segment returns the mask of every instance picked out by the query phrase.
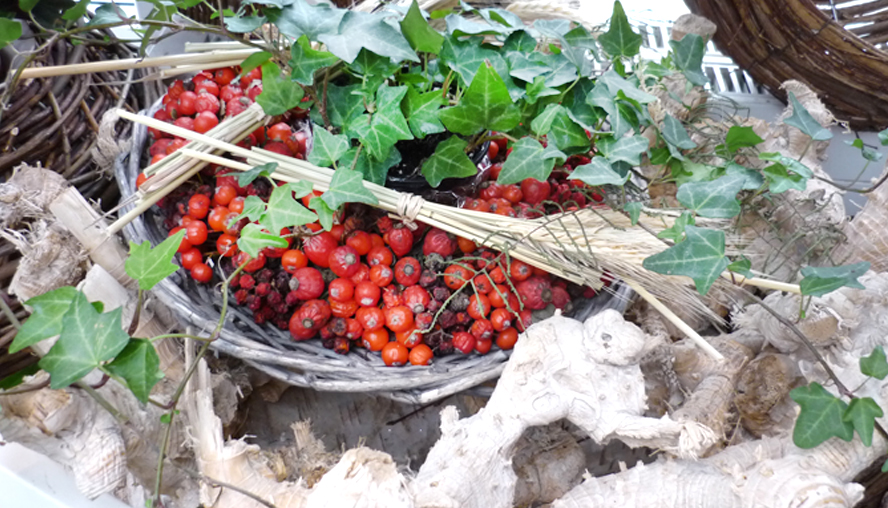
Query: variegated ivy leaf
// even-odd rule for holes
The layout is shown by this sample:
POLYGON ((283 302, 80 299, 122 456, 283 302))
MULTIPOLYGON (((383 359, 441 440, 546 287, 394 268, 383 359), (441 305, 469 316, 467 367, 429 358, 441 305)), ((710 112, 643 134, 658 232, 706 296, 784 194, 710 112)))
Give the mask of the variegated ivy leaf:
POLYGON ((686 78, 693 84, 698 86, 702 86, 708 83, 708 79, 702 70, 702 62, 705 51, 705 41, 699 34, 688 33, 679 41, 669 41, 670 47, 672 48, 673 62, 678 69, 682 71, 686 78))
POLYGON ((104 362, 113 358, 126 346, 130 338, 121 326, 122 310, 121 306, 108 313, 99 313, 82 292, 76 292, 63 319, 59 339, 46 355, 39 362, 40 367, 51 374, 51 388, 56 389, 67 387, 98 367, 104 362))
POLYGON ((665 116, 661 132, 667 143, 679 149, 686 150, 696 148, 697 144, 691 140, 686 130, 679 120, 667 113, 665 116))
POLYGON ((615 170, 606 158, 599 156, 594 156, 590 163, 576 167, 568 178, 579 180, 591 186, 612 185, 623 186, 631 175, 627 172, 624 176, 615 170))
POLYGON ((411 4, 404 18, 400 23, 401 30, 403 34, 415 51, 429 52, 436 54, 440 52, 444 39, 444 37, 432 28, 422 14, 416 0, 414 0, 411 4))
POLYGON ((308 156, 308 161, 313 164, 323 167, 330 167, 344 155, 348 151, 349 147, 348 138, 344 135, 334 135, 322 128, 316 128, 314 131, 314 138, 311 151, 308 156))
POLYGON ((242 251, 247 253, 250 257, 254 258, 258 257, 259 252, 268 247, 279 248, 285 248, 289 246, 288 241, 277 234, 272 234, 264 230, 262 225, 254 223, 248 223, 241 231, 237 242, 238 248, 242 251))
POLYGON ((345 12, 339 25, 337 33, 325 33, 318 36, 317 40, 327 45, 327 50, 348 63, 353 62, 362 48, 366 49, 381 56, 388 57, 394 60, 408 60, 418 63, 419 59, 407 40, 398 29, 385 22, 382 16, 350 10, 345 12))
POLYGON ((824 141, 832 138, 833 136, 830 130, 822 126, 807 110, 797 99, 793 92, 789 92, 789 101, 793 109, 793 114, 784 121, 786 124, 797 128, 810 137, 815 141, 824 141))
POLYGON ((271 232, 278 232, 285 228, 304 225, 315 221, 318 219, 316 215, 304 207, 300 202, 293 198, 293 190, 289 184, 285 184, 274 188, 268 201, 268 205, 265 213, 260 220, 260 224, 267 227, 271 232))
POLYGON ((759 159, 774 162, 782 165, 787 169, 805 178, 812 178, 814 175, 812 170, 797 160, 783 155, 776 152, 766 152, 758 154, 759 159))
POLYGON ((499 74, 487 63, 482 63, 471 84, 458 105, 440 110, 438 116, 446 127, 452 132, 465 135, 472 135, 484 130, 506 131, 510 130, 520 122, 520 114, 518 109, 513 103, 505 84, 499 74))
POLYGON ((309 86, 313 85, 315 73, 320 69, 331 66, 340 60, 334 55, 326 51, 319 51, 312 48, 307 36, 302 36, 291 47, 291 57, 289 64, 291 71, 291 78, 297 82, 304 85, 309 86))
POLYGON ((644 268, 665 275, 677 275, 690 277, 694 282, 699 293, 704 296, 729 264, 729 260, 725 256, 725 231, 700 228, 695 226, 687 225, 685 229, 685 240, 660 253, 650 256, 643 261, 644 268))
POLYGON ((527 178, 534 178, 541 181, 545 181, 551 172, 557 160, 565 161, 566 155, 550 144, 546 148, 532 137, 524 137, 512 145, 512 153, 505 161, 497 180, 499 184, 506 185, 518 183, 527 178))
POLYGON ((444 179, 451 178, 469 177, 476 174, 478 169, 465 153, 468 143, 457 136, 452 136, 447 140, 438 144, 435 151, 430 158, 423 163, 421 171, 431 186, 435 189, 444 179))
POLYGON ((642 42, 642 37, 633 31, 621 3, 617 0, 614 4, 613 11, 609 26, 608 32, 599 36, 598 41, 604 51, 613 58, 631 58, 639 53, 642 42))
POLYGON ((363 115, 353 125, 358 136, 365 148, 376 160, 383 160, 397 141, 414 139, 400 105, 408 90, 408 86, 393 87, 381 84, 376 95, 376 111, 371 115, 363 115))
POLYGON ((403 113, 414 136, 421 139, 430 134, 444 132, 445 128, 439 119, 437 113, 441 106, 445 104, 445 100, 440 91, 435 90, 420 94, 413 86, 409 86, 405 99, 401 104, 403 113))
POLYGON ((345 203, 365 203, 373 205, 378 204, 378 200, 374 194, 364 186, 363 174, 348 168, 342 167, 335 171, 330 184, 329 190, 321 196, 331 209, 336 210, 345 203))
POLYGON ((298 106, 304 96, 304 92, 301 86, 288 78, 281 77, 281 69, 274 63, 269 61, 261 65, 263 90, 256 99, 266 114, 270 116, 280 115, 298 106))
POLYGON ((610 162, 623 161, 631 165, 636 166, 641 165, 641 157, 647 150, 649 146, 649 140, 643 136, 639 135, 616 138, 613 137, 600 139, 596 145, 596 147, 602 155, 606 157, 610 162))
POLYGON ((681 204, 703 217, 714 218, 732 218, 741 212, 740 204, 737 198, 737 194, 743 187, 746 181, 746 177, 739 175, 726 175, 715 180, 709 181, 686 183, 679 188, 676 197, 681 204))
POLYGON ((297 39, 305 35, 311 40, 317 40, 320 35, 328 33, 336 33, 342 19, 347 11, 343 9, 332 8, 329 4, 321 3, 313 5, 304 0, 289 0, 278 5, 263 8, 263 12, 282 34, 297 39))

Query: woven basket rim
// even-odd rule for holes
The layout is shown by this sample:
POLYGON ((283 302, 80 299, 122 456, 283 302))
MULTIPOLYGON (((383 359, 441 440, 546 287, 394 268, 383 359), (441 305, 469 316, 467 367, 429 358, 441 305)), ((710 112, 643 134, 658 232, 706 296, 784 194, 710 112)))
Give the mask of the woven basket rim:
MULTIPOLYGON (((240 308, 230 305, 228 317, 218 340, 211 345, 212 349, 239 359, 275 378, 292 385, 311 388, 321 391, 354 392, 370 392, 408 403, 429 403, 497 378, 501 374, 511 351, 494 350, 486 355, 471 354, 467 355, 454 354, 435 358, 431 366, 386 367, 377 353, 356 349, 344 356, 322 347, 319 339, 292 341, 288 332, 269 326, 260 327, 240 308)), ((157 284, 151 292, 160 302, 169 307, 183 324, 194 329, 192 333, 208 333, 217 325, 222 296, 215 289, 196 284, 179 271, 157 284)), ((144 146, 148 138, 146 126, 135 124, 132 135, 131 151, 120 155, 114 167, 123 201, 135 194, 135 179, 142 169, 140 163, 144 146)), ((159 227, 154 212, 150 210, 123 228, 126 239, 137 243, 148 241, 155 245, 168 236, 159 227)), ((162 105, 159 101, 139 114, 151 115, 162 105)), ((135 205, 127 205, 120 214, 130 211, 135 205)))

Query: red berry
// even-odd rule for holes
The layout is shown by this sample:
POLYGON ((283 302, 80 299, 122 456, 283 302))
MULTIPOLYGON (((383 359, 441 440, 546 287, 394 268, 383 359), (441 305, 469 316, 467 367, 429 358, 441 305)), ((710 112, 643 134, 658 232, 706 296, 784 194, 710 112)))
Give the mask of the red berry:
POLYGON ((204 263, 198 263, 192 267, 190 272, 193 279, 201 283, 207 283, 211 281, 212 277, 212 270, 209 266, 204 263))
POLYGON ((438 228, 432 228, 426 235, 423 244, 423 254, 427 256, 433 253, 437 253, 446 258, 454 253, 457 247, 457 243, 452 235, 438 228))
POLYGON ((399 257, 407 255, 413 247, 413 235, 409 228, 403 227, 405 228, 393 228, 384 235, 384 239, 391 249, 394 254, 399 257))
POLYGON ((394 276, 398 283, 407 286, 413 286, 419 282, 422 272, 421 266, 418 260, 412 257, 402 257, 395 265, 394 276))
POLYGON ((321 272, 315 268, 309 267, 305 267, 295 271, 289 283, 289 288, 299 300, 309 300, 318 298, 323 294, 325 287, 325 283, 321 272))
POLYGON ((303 250, 305 254, 311 262, 323 268, 329 268, 329 258, 332 251, 337 248, 338 241, 328 232, 321 232, 304 239, 304 246, 303 250))

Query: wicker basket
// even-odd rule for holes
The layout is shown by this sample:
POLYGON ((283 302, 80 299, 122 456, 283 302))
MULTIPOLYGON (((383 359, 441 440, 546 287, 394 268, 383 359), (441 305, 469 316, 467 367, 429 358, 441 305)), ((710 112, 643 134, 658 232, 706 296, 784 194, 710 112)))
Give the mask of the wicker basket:
MULTIPOLYGON (((6 182, 11 176, 14 168, 23 162, 49 168, 61 174, 87 198, 100 201, 107 208, 116 204, 118 197, 117 187, 113 185, 110 167, 100 167, 93 161, 92 150, 98 142, 100 123, 105 112, 118 106, 137 112, 147 104, 143 87, 132 83, 140 74, 123 72, 108 72, 19 81, 0 120, 0 182, 6 182)), ((57 41, 35 60, 34 65, 56 65, 134 57, 135 53, 124 44, 105 44, 103 38, 110 32, 83 32, 84 37, 102 41, 102 45, 81 44, 76 46, 64 40, 57 41)), ((40 360, 27 349, 11 355, 6 351, 16 332, 6 313, 0 313, 0 380, 40 360)), ((10 281, 17 268, 19 255, 14 246, 0 237, 0 289, 12 313, 20 320, 28 316, 19 302, 7 293, 10 281)), ((132 135, 129 122, 117 122, 115 134, 120 140, 132 135)), ((4 59, 0 68, 0 80, 6 78, 2 75, 10 63, 4 59)), ((23 228, 25 224, 5 224, 6 227, 23 228)), ((38 37, 36 43, 46 42, 38 37)))
POLYGON ((728 55, 755 80, 783 99, 787 96, 780 87, 786 80, 797 80, 809 85, 836 117, 858 130, 880 130, 888 126, 888 91, 884 84, 888 74, 888 53, 884 50, 888 37, 888 12, 885 0, 866 0, 858 2, 836 2, 822 0, 684 0, 692 12, 712 20, 717 26, 714 41, 719 50, 728 55))
MULTIPOLYGON (((295 342, 287 332, 268 326, 257 326, 249 315, 236 306, 229 306, 230 319, 216 342, 212 346, 214 350, 233 356, 277 379, 296 386, 307 387, 322 391, 351 392, 373 392, 397 400, 412 403, 429 403, 496 378, 502 371, 510 353, 495 349, 486 355, 449 355, 435 359, 432 366, 409 366, 394 368, 385 366, 379 355, 358 348, 343 356, 323 347, 319 339, 295 342)), ((173 310, 183 325, 193 328, 193 332, 208 334, 218 323, 221 295, 216 288, 198 284, 180 271, 158 284, 153 291, 158 299, 173 310)), ((134 127, 132 151, 117 161, 116 171, 123 199, 134 194, 135 180, 146 162, 144 146, 148 136, 146 127, 138 125, 134 127)), ((154 246, 168 236, 162 225, 162 219, 151 209, 124 228, 125 237, 135 242, 150 241, 154 246)), ((627 297, 616 298, 609 293, 602 293, 583 307, 584 316, 608 308, 624 309, 627 297)), ((156 105, 145 114, 152 114, 160 104, 156 105)))

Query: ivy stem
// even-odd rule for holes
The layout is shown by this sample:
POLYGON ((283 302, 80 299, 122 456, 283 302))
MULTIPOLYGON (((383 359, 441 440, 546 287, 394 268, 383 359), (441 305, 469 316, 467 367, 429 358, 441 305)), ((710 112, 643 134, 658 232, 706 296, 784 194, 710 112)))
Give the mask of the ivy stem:
POLYGON ((330 74, 329 68, 325 69, 324 77, 322 95, 321 99, 318 105, 319 112, 326 126, 332 126, 328 116, 327 109, 328 87, 329 80, 330 74))
POLYGON ((358 147, 356 152, 355 157, 351 165, 351 170, 355 170, 360 154, 364 147, 363 143, 360 143, 358 147))
POLYGON ((158 340, 169 338, 183 338, 192 339, 197 341, 204 342, 210 340, 206 337, 203 337, 190 334, 180 333, 175 333, 171 334, 158 335, 148 340, 153 343, 158 340))
POLYGON ((21 329, 22 324, 11 309, 8 304, 6 300, 6 295, 0 295, 0 309, 10 322, 15 329, 17 330, 21 329))
POLYGON ((143 305, 143 301, 144 293, 141 287, 138 292, 136 308, 132 318, 131 323, 127 332, 131 337, 135 334, 139 324, 142 305, 143 305))
POLYGON ((154 503, 159 505, 164 465, 171 437, 172 425, 178 403, 190 379, 193 375, 201 360, 205 355, 213 341, 217 339, 223 329, 228 307, 229 293, 228 289, 231 282, 244 268, 250 261, 246 261, 237 268, 224 282, 221 287, 222 295, 222 303, 219 319, 215 328, 208 339, 206 339, 196 355, 193 362, 189 365, 182 380, 179 384, 169 404, 168 416, 159 454, 154 491, 154 503))
POLYGON ((83 382, 78 382, 74 385, 81 389, 91 396, 96 402, 113 416, 116 420, 122 424, 126 424, 129 420, 121 413, 109 402, 102 396, 98 392, 98 391, 89 385, 83 382))

